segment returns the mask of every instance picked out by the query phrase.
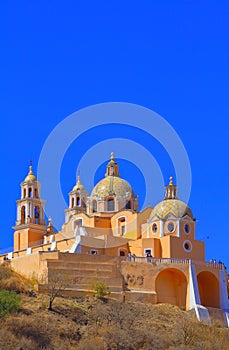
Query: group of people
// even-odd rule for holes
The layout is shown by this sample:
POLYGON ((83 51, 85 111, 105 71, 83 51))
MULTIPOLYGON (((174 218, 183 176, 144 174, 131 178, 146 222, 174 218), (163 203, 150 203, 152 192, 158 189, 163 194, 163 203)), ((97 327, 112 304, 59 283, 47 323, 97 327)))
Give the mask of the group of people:
MULTIPOLYGON (((226 270, 226 267, 224 263, 219 259, 218 261, 218 265, 219 264, 223 265, 226 270)), ((211 259, 210 262, 216 264, 217 263, 216 259, 211 259)))
POLYGON ((136 257, 136 255, 135 254, 131 254, 130 251, 127 256, 127 260, 130 261, 135 261, 136 257))
MULTIPOLYGON (((136 256, 135 254, 131 254, 130 251, 127 256, 127 261, 134 261, 136 260, 136 256)), ((148 251, 145 255, 147 262, 150 262, 152 257, 151 253, 149 252, 148 251)))

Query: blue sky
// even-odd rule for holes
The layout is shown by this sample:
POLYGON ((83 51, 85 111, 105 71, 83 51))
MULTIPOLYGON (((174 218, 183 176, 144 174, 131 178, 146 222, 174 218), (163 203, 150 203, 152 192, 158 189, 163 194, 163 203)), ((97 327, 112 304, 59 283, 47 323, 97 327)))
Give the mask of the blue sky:
MULTIPOLYGON (((44 142, 54 127, 70 114, 82 108, 99 103, 118 101, 142 105, 161 115, 176 130, 188 153, 192 171, 192 189, 189 203, 197 220, 197 238, 206 241, 206 259, 222 259, 229 267, 229 236, 228 221, 229 165, 228 161, 229 109, 228 99, 229 93, 229 4, 227 0, 217 1, 118 1, 13 1, 9 0, 0 4, 1 21, 1 149, 1 222, 0 249, 12 246, 13 240, 11 226, 15 223, 16 209, 15 201, 20 195, 20 183, 25 177, 30 159, 33 160, 35 171, 44 142)), ((80 156, 90 147, 103 139, 131 134, 131 138, 145 146, 158 161, 165 180, 174 170, 169 157, 157 142, 133 129, 117 128, 105 125, 98 130, 90 130, 78 138, 68 150, 62 164, 60 180, 63 192, 67 198, 67 193, 75 183, 75 169, 80 156)), ((140 199, 144 196, 144 174, 127 160, 121 162, 120 172, 133 186, 140 199)), ((104 173, 104 168, 100 166, 95 173, 95 180, 99 180, 104 173)), ((152 205, 155 200, 152 192, 152 205)))

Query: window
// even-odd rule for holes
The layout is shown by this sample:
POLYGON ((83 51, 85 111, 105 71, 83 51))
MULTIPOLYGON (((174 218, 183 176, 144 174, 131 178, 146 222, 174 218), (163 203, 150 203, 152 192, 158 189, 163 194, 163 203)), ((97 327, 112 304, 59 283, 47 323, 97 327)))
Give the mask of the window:
POLYGON ((154 223, 152 227, 152 232, 155 233, 158 231, 158 227, 156 223, 154 223))
POLYGON ((37 188, 35 188, 34 193, 35 198, 38 198, 38 192, 37 188))
POLYGON ((26 189, 24 187, 23 194, 24 199, 26 196, 26 189))
POLYGON ((74 223, 75 227, 78 226, 82 226, 83 224, 83 220, 81 219, 77 219, 79 220, 75 220, 74 223))
POLYGON ((185 233, 188 234, 190 233, 190 225, 189 224, 185 224, 184 227, 185 233))
POLYGON ((119 256, 125 256, 125 251, 121 250, 120 249, 119 256))
POLYGON ((21 211, 21 224, 24 224, 25 222, 25 206, 22 206, 21 211))
POLYGON ((80 206, 80 197, 77 197, 76 201, 76 205, 79 206, 80 206))
POLYGON ((72 198, 71 201, 71 208, 74 208, 74 198, 72 198))
POLYGON ((97 212, 97 204, 96 200, 93 200, 93 205, 92 203, 93 211, 93 212, 97 212))
POLYGON ((169 222, 167 225, 168 232, 171 233, 175 230, 175 226, 173 222, 169 222))
POLYGON ((114 211, 114 200, 115 199, 112 198, 108 199, 107 203, 107 207, 108 211, 114 211))
POLYGON ((191 252, 192 248, 192 244, 189 240, 185 240, 183 244, 183 247, 186 252, 191 252))
POLYGON ((34 213, 35 223, 38 224, 39 224, 40 211, 39 207, 36 206, 34 209, 34 213))
POLYGON ((127 209, 131 209, 131 201, 130 200, 126 201, 125 209, 126 208, 127 209))
POLYGON ((30 187, 28 191, 28 197, 30 197, 31 199, 32 195, 32 188, 30 187))
POLYGON ((116 233, 119 235, 124 235, 126 232, 126 219, 125 217, 122 217, 118 218, 116 222, 117 228, 116 233))

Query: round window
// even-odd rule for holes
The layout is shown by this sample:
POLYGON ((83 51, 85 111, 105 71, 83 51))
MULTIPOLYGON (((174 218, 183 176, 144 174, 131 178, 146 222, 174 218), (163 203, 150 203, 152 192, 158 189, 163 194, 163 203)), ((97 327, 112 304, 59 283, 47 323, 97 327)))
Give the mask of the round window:
POLYGON ((190 241, 186 240, 185 242, 184 240, 183 247, 186 252, 190 252, 192 249, 192 243, 190 241))
POLYGON ((157 225, 155 222, 152 227, 153 234, 154 233, 156 233, 158 229, 157 225))
POLYGON ((189 224, 185 224, 184 227, 185 233, 188 234, 190 233, 190 225, 189 224))
POLYGON ((169 222, 167 226, 168 231, 171 233, 174 231, 175 227, 174 223, 173 222, 169 222))

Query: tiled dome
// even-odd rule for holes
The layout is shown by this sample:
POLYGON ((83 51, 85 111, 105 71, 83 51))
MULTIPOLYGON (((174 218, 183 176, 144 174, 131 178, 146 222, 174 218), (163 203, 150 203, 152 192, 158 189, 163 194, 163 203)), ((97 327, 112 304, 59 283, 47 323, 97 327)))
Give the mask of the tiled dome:
POLYGON ((118 197, 122 196, 120 197, 126 196, 127 193, 132 194, 132 189, 129 183, 123 179, 117 176, 107 176, 96 184, 91 193, 91 196, 96 196, 104 198, 112 194, 116 195, 118 197))
POLYGON ((193 214, 191 210, 187 205, 187 204, 180 200, 176 199, 165 199, 156 205, 152 211, 150 217, 150 219, 152 219, 156 216, 161 219, 165 219, 168 215, 172 215, 178 218, 181 218, 186 215, 193 219, 193 214))

